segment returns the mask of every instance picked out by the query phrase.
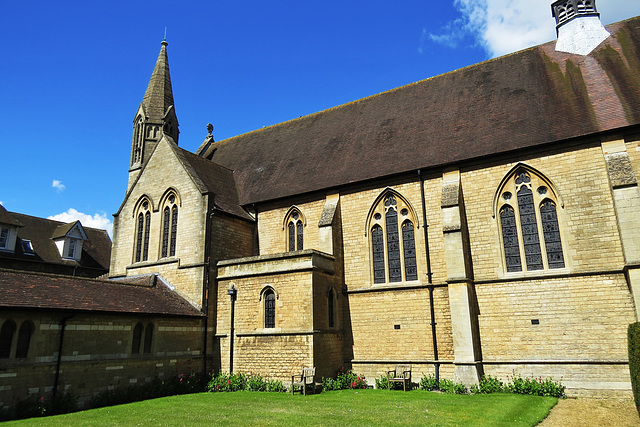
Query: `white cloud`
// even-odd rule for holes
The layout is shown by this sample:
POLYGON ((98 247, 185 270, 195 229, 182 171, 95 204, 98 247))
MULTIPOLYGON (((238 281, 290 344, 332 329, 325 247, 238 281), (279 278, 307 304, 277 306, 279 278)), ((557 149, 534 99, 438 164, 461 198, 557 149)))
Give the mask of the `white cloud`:
MULTIPOLYGON (((555 22, 551 14, 551 0, 546 1, 516 0, 454 0, 454 4, 461 16, 450 22, 437 33, 429 33, 429 40, 452 47, 457 47, 457 43, 452 45, 451 40, 460 40, 467 35, 473 37, 478 45, 482 46, 490 57, 496 57, 556 39, 555 22)), ((629 18, 640 14, 640 2, 624 0, 600 0, 596 6, 601 15, 602 21, 606 24, 629 18)))
POLYGON ((94 214, 93 216, 79 212, 75 209, 71 208, 67 211, 47 218, 67 223, 79 220, 83 226, 88 227, 102 229, 106 230, 111 238, 112 236, 113 228, 113 224, 106 214, 106 213, 99 214, 99 213, 94 214))
POLYGON ((57 180, 53 180, 52 187, 55 188, 58 193, 59 193, 65 190, 66 187, 61 181, 57 180))

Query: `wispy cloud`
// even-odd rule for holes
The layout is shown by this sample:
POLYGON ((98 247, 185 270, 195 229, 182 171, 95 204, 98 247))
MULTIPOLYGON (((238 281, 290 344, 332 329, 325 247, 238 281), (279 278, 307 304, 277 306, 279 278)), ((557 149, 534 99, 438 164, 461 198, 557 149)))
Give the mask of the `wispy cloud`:
POLYGON ((83 226, 94 228, 103 229, 107 231, 110 237, 112 237, 113 227, 112 221, 107 217, 106 213, 97 213, 93 215, 82 213, 71 207, 68 211, 55 215, 47 217, 50 219, 67 223, 79 220, 83 226))
POLYGON ((53 180, 52 185, 53 189, 54 187, 58 193, 59 193, 65 190, 66 187, 61 181, 57 180, 53 180))
MULTIPOLYGON (((551 14, 550 2, 545 1, 515 0, 454 0, 454 4, 460 16, 448 23, 437 31, 427 33, 426 39, 455 49, 465 37, 472 37, 477 45, 482 46, 489 57, 496 57, 549 41, 556 39, 555 22, 551 14)), ((608 23, 631 17, 640 14, 640 7, 637 3, 626 0, 609 0, 598 3, 598 10, 601 14, 603 22, 608 23)))

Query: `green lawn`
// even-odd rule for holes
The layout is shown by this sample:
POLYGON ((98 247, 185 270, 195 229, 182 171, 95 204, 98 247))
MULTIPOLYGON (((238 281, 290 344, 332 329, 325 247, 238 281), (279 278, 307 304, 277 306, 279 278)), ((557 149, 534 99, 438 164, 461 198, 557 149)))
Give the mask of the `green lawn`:
POLYGON ((557 402, 557 398, 506 394, 474 395, 450 395, 416 390, 408 392, 379 390, 344 390, 306 396, 277 393, 244 392, 224 393, 209 393, 175 396, 51 417, 1 423, 2 427, 17 426, 112 426, 136 425, 140 426, 261 425, 293 426, 310 425, 345 425, 362 426, 385 425, 482 426, 534 426, 548 415, 549 411, 557 402))

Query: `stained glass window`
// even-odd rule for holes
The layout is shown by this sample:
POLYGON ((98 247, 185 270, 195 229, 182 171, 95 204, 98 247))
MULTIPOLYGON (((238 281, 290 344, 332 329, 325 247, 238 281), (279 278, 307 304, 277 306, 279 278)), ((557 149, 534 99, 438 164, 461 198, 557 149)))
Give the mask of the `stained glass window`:
POLYGON ((293 222, 289 222, 288 227, 288 233, 289 251, 295 251, 295 241, 296 243, 295 234, 295 227, 293 222))
POLYGON ((171 239, 169 251, 169 256, 175 256, 176 248, 177 235, 178 215, 178 208, 175 204, 171 211, 171 239))
POLYGON ((168 244, 170 232, 170 210, 168 206, 164 208, 163 217, 163 229, 162 246, 161 257, 168 257, 168 248, 169 244, 168 244))
POLYGON ((507 269, 508 272, 515 272, 522 271, 517 228, 516 226, 515 213, 512 207, 506 204, 500 211, 500 216, 503 240, 507 269))
POLYGON ((555 204, 550 200, 546 199, 541 205, 540 209, 543 232, 549 268, 561 268, 565 267, 563 254, 556 208, 555 204))
POLYGON ((532 271, 565 267, 556 206, 555 202, 551 198, 556 196, 551 187, 538 176, 525 170, 521 169, 514 176, 513 180, 507 183, 501 194, 505 204, 500 208, 500 225, 502 234, 507 272, 532 271), (511 199, 512 190, 517 194, 516 200, 511 199), (511 191, 503 191, 510 188, 511 191))
POLYGON ((406 220, 403 224, 402 228, 403 236, 402 240, 404 252, 405 276, 406 280, 417 280, 418 276, 417 274, 416 253, 415 249, 414 228, 412 221, 406 220))
POLYGON ((386 277, 384 254, 384 239, 382 227, 379 225, 374 225, 371 232, 372 236, 373 261, 374 277, 374 283, 385 283, 386 277))
POLYGON ((398 219, 396 209, 389 209, 386 214, 387 252, 389 275, 389 282, 398 282, 402 281, 402 275, 400 253, 400 245, 398 227, 398 219))
POLYGON ((533 194, 530 188, 522 186, 518 192, 517 196, 524 247, 527 270, 539 270, 543 269, 542 257, 535 210, 535 206, 533 200, 533 194))
POLYGON ((136 252, 135 261, 140 263, 141 258, 143 242, 144 228, 144 216, 141 212, 138 216, 138 226, 136 244, 136 252))
POLYGON ((150 220, 151 219, 150 214, 148 211, 145 216, 144 235, 143 257, 142 258, 144 262, 148 259, 149 243, 150 220))
POLYGON ((303 225, 302 221, 299 220, 296 225, 297 248, 297 250, 303 250, 303 225))

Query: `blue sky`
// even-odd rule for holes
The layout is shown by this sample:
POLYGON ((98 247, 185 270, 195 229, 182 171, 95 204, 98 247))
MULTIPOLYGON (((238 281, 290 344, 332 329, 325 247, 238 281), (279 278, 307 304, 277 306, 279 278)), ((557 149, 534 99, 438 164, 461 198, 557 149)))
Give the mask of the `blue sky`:
MULTIPOLYGON (((0 18, 0 139, 4 158, 0 202, 9 211, 69 221, 80 218, 83 225, 110 228, 112 216, 123 199, 127 181, 133 117, 141 101, 167 28, 168 52, 176 109, 180 126, 180 146, 194 151, 206 136, 206 123, 213 122, 216 141, 302 116, 554 39, 555 29, 548 0, 357 1, 224 1, 124 2, 38 1, 5 3, 0 18)), ((640 15, 640 1, 598 0, 597 5, 605 24, 640 15)))

